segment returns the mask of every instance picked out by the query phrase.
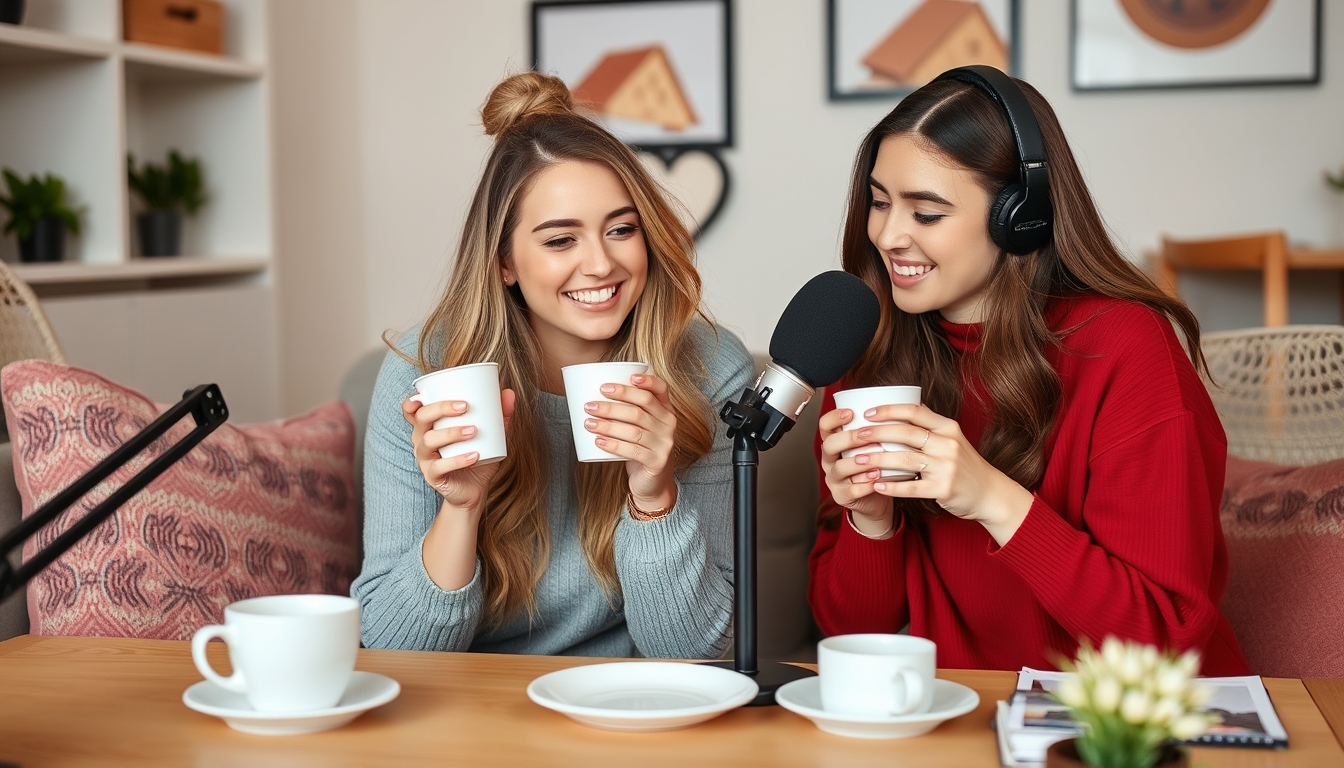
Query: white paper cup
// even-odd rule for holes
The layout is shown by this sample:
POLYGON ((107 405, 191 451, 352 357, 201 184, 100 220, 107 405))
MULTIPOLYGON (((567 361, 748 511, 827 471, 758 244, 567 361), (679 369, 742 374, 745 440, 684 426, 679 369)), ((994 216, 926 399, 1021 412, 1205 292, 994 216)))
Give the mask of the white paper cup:
POLYGON ((818 665, 822 709, 843 714, 874 716, 896 716, 928 712, 932 706, 936 665, 936 646, 932 641, 914 636, 890 634, 856 634, 830 637, 818 643, 818 665))
POLYGON ((417 391, 412 397, 423 405, 448 400, 465 401, 469 406, 463 415, 439 418, 434 424, 434 429, 439 430, 452 427, 475 426, 478 432, 473 437, 439 449, 441 458, 449 458, 475 451, 480 453, 477 466, 501 461, 507 454, 497 362, 486 362, 448 368, 418 377, 413 383, 417 391))
POLYGON ((631 385, 631 376, 647 372, 649 367, 645 364, 634 362, 601 362, 562 367, 562 372, 574 443, 579 462, 626 461, 622 457, 599 448, 596 444, 597 435, 587 430, 584 425, 585 420, 593 417, 584 409, 585 403, 597 401, 615 402, 601 394, 600 387, 609 383, 631 385))
POLYGON ((236 602, 225 607, 225 624, 201 627, 192 638, 192 658, 204 678, 227 691, 244 694, 257 712, 298 712, 318 710, 335 706, 343 695, 353 672, 360 641, 360 607, 358 601, 348 597, 315 594, 270 596, 236 602), (207 641, 217 637, 227 642, 233 675, 224 678, 212 669, 206 656, 207 641))
MULTIPOLYGON (((853 411, 854 417, 850 422, 842 427, 845 432, 869 426, 906 422, 871 422, 862 415, 866 410, 880 405, 901 404, 919 404, 921 400, 921 388, 917 386, 879 386, 845 390, 835 393, 834 398, 837 408, 846 408, 853 411)), ((861 454, 885 451, 909 451, 917 448, 897 443, 883 442, 841 452, 845 459, 861 454)), ((881 478, 903 480, 913 479, 916 473, 884 468, 881 472, 881 478)))

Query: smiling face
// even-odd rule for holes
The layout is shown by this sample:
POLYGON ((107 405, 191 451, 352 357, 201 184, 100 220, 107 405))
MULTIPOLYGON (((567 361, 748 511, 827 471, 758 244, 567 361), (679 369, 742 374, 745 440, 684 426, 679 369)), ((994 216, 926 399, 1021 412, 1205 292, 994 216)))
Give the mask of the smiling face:
POLYGON ((937 310, 949 321, 960 323, 981 322, 981 303, 1000 250, 990 239, 987 227, 990 196, 970 171, 956 166, 943 155, 925 148, 908 134, 894 134, 882 140, 869 181, 872 200, 868 221, 868 236, 883 258, 891 281, 893 301, 904 313, 916 314, 937 310))
POLYGON ((518 284, 528 308, 529 323, 547 357, 562 366, 600 360, 642 294, 647 280, 648 257, 640 219, 627 188, 610 168, 593 162, 563 161, 540 172, 519 204, 517 225, 511 235, 511 254, 502 266, 505 283, 518 284))

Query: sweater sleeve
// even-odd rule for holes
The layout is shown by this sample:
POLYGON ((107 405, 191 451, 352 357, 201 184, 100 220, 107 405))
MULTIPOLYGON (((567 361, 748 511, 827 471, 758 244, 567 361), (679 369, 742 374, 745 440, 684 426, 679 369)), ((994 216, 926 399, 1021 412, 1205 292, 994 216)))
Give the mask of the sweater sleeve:
POLYGON ((1223 484, 1218 442, 1199 429, 1195 415, 1188 411, 1161 421, 1094 456, 1089 463, 1090 480, 1082 506, 1082 529, 1076 528, 1037 497, 1021 527, 1003 547, 989 551, 1027 581, 1043 608, 1073 636, 1099 642, 1108 634, 1179 649, 1202 648, 1214 630, 1219 613, 1210 597, 1215 543, 1222 537, 1215 511, 1219 500, 1211 495, 1223 484))
MULTIPOLYGON (((849 512, 833 500, 820 467, 821 439, 819 430, 814 439, 814 451, 818 465, 820 500, 818 536, 809 558, 810 577, 808 599, 818 625, 825 635, 874 632, 895 633, 907 624, 909 610, 905 587, 904 564, 904 541, 906 534, 905 516, 898 511, 895 519, 896 529, 891 537, 879 541, 859 535, 845 517, 849 512)), ((824 394, 821 411, 824 415, 835 409, 833 392, 828 388, 824 394)))
POLYGON ((699 332, 709 384, 706 394, 713 411, 709 414, 716 437, 711 450, 677 477, 677 501, 669 514, 655 521, 634 521, 623 508, 615 539, 615 554, 628 628, 640 652, 648 658, 721 658, 730 647, 733 604, 732 444, 718 423, 717 412, 724 402, 752 384, 755 364, 740 341, 726 329, 718 329, 717 339, 706 324, 699 332))
MULTIPOLYGON (((425 481, 412 455, 411 427, 401 415, 401 402, 414 391, 412 382, 420 371, 411 364, 390 351, 382 366, 373 393, 365 441, 364 506, 364 560, 361 572, 351 587, 352 596, 361 602, 362 641, 366 647, 414 650, 466 651, 474 638, 483 609, 482 568, 478 558, 472 581, 455 591, 443 591, 429 578, 422 559, 422 542, 441 506, 441 498, 425 481)), ((415 350, 414 337, 398 345, 404 350, 415 350)))

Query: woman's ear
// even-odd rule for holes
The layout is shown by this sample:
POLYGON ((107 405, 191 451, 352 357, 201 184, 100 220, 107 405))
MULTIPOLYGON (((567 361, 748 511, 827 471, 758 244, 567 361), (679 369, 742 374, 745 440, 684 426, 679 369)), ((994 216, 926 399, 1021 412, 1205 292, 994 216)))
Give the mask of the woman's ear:
POLYGON ((503 283, 507 287, 511 287, 516 284, 517 278, 510 264, 508 259, 504 259, 501 265, 501 275, 503 283))

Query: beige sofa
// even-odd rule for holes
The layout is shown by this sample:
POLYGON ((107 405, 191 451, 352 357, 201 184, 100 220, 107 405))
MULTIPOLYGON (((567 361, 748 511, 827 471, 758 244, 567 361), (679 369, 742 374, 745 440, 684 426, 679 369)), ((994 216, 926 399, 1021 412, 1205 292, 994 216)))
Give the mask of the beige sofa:
MULTIPOLYGON (((807 579, 807 558, 814 536, 813 521, 817 504, 817 477, 811 451, 818 406, 814 401, 796 427, 776 448, 762 454, 759 475, 758 524, 758 652, 760 659, 813 660, 817 636, 805 598, 807 579)), ((374 349, 355 362, 342 383, 340 395, 353 411, 356 428, 355 488, 362 488, 363 433, 376 374, 385 353, 374 349)), ((12 529, 20 521, 20 502, 13 475, 10 443, 0 443, 0 532, 12 529)), ((21 591, 0 605, 0 640, 28 632, 26 597, 21 591)), ((757 356, 758 370, 766 360, 757 356)))

